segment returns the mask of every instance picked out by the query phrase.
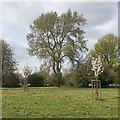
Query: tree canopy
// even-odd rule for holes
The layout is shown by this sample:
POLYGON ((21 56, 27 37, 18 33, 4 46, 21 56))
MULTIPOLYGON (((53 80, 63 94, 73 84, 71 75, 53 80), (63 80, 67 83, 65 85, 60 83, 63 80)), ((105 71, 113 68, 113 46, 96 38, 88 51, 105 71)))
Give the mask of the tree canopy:
POLYGON ((55 12, 50 12, 45 14, 41 14, 30 26, 30 31, 27 36, 28 43, 29 47, 28 50, 30 55, 35 56, 36 56, 41 59, 47 60, 47 61, 51 66, 57 78, 58 82, 57 86, 60 86, 60 83, 62 75, 61 71, 62 65, 63 61, 64 63, 64 58, 66 57, 70 60, 72 64, 79 61, 81 54, 81 52, 83 52, 87 50, 86 45, 86 41, 84 38, 84 33, 85 33, 82 27, 86 22, 86 19, 82 16, 84 15, 80 15, 75 11, 76 12, 71 12, 71 10, 68 10, 67 12, 60 15, 59 15, 55 12))
POLYGON ((93 56, 100 55, 101 58, 104 64, 110 67, 112 67, 118 64, 118 40, 117 36, 116 36, 112 34, 108 34, 104 36, 99 39, 98 40, 98 41, 95 45, 93 51, 92 49, 90 54, 93 56))

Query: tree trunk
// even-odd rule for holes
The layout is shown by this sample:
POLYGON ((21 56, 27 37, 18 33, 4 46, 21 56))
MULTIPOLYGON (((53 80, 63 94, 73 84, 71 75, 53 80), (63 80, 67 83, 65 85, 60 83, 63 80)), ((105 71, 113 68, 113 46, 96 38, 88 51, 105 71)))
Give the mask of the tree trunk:
POLYGON ((58 72, 57 75, 57 87, 60 87, 62 75, 61 72, 58 72))
POLYGON ((28 91, 28 81, 26 77, 25 76, 24 85, 24 91, 28 91))
POLYGON ((62 74, 59 67, 60 67, 59 64, 59 62, 57 62, 57 74, 56 72, 57 80, 57 87, 60 87, 62 76, 62 74))

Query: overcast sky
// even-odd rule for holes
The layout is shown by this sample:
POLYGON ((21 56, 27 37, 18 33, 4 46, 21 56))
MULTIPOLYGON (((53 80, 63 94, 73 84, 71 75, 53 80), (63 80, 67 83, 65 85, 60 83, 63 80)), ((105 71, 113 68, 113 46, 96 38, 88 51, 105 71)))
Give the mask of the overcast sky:
POLYGON ((28 47, 27 44, 26 36, 28 32, 29 26, 41 13, 45 13, 51 11, 57 11, 59 15, 60 14, 67 11, 69 8, 73 11, 77 11, 79 14, 83 14, 83 16, 87 19, 87 23, 84 27, 85 32, 85 37, 88 41, 86 46, 90 49, 92 49, 99 38, 109 33, 112 33, 116 35, 118 34, 118 3, 116 2, 67 2, 59 2, 61 3, 55 2, 51 2, 47 3, 41 2, 9 2, 4 3, 0 3, 0 22, 2 26, 2 29, 0 26, 0 37, 8 42, 14 51, 16 60, 20 63, 18 67, 20 71, 21 71, 26 63, 27 63, 31 66, 34 71, 35 67, 35 66, 39 67, 41 62, 36 58, 34 57, 30 57, 26 49, 28 47))

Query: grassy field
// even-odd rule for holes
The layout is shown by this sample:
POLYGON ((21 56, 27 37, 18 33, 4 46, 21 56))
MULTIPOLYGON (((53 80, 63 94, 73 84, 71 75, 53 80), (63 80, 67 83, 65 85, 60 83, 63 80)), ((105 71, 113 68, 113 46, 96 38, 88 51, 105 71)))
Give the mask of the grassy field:
POLYGON ((89 88, 73 88, 59 87, 61 88, 53 87, 42 87, 38 88, 29 88, 29 92, 24 92, 22 88, 3 88, 2 91, 2 117, 5 118, 114 118, 118 117, 118 89, 111 89, 105 88, 107 89, 101 89, 102 95, 102 100, 96 100, 91 98, 91 89, 89 88))

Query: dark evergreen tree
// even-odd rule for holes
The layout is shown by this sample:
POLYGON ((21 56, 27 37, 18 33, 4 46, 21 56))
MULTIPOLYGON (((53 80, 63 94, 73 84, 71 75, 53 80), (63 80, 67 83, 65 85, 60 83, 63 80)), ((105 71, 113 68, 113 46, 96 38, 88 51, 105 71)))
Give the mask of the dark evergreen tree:
MULTIPOLYGON (((14 73, 17 68, 16 65, 16 61, 14 57, 13 58, 13 54, 14 56, 13 51, 10 46, 6 41, 2 40, 0 40, 0 44, 2 48, 1 51, 2 55, 1 53, 1 60, 2 64, 1 62, 2 66, 2 86, 10 86, 8 85, 13 86, 11 84, 13 81, 14 77, 12 76, 16 76, 15 73, 14 73)), ((15 82, 19 83, 18 82, 17 80, 15 81, 13 82, 15 82)))

